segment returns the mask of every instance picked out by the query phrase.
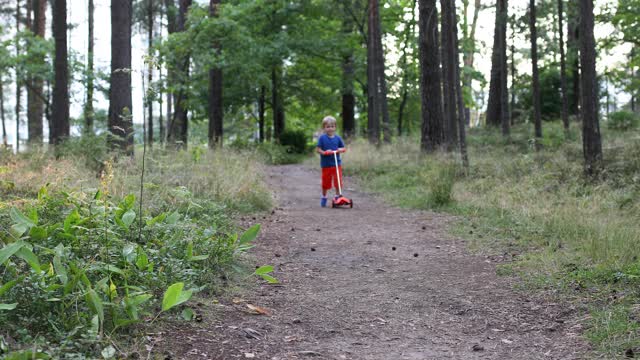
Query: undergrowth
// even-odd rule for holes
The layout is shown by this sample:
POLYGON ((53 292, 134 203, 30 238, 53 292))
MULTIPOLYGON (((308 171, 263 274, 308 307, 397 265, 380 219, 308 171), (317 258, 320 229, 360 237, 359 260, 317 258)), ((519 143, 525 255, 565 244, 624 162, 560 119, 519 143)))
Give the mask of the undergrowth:
POLYGON ((519 274, 528 286, 548 288, 585 301, 592 310, 592 321, 586 335, 601 352, 618 356, 628 349, 636 351, 640 344, 635 305, 640 299, 640 201, 640 139, 638 132, 605 131, 604 150, 606 169, 600 180, 590 181, 583 177, 581 140, 579 133, 572 132, 567 140, 559 124, 546 123, 542 152, 534 151, 530 126, 515 126, 510 140, 505 140, 497 131, 489 129, 472 129, 468 137, 471 168, 467 177, 460 171, 451 171, 453 159, 446 155, 420 155, 417 139, 403 139, 392 145, 376 149, 363 142, 353 143, 345 157, 345 173, 357 176, 366 187, 399 206, 444 211, 457 215, 461 219, 452 231, 469 239, 470 247, 476 252, 501 255, 508 254, 513 261, 498 268, 501 273, 519 274))
MULTIPOLYGON (((239 236, 233 221, 235 214, 265 210, 271 207, 271 196, 261 178, 260 165, 253 154, 222 151, 213 153, 195 148, 191 151, 177 152, 154 151, 148 156, 141 213, 139 195, 140 167, 137 159, 122 158, 118 161, 100 160, 78 156, 59 151, 56 160, 50 153, 40 152, 3 157, 0 161, 0 325, 0 358, 119 358, 126 356, 115 344, 126 335, 135 335, 160 315, 171 312, 179 305, 185 320, 194 314, 184 303, 196 292, 213 290, 232 276, 241 254, 248 249, 260 230, 257 224, 239 236)), ((272 282, 277 281, 268 275, 273 268, 265 265, 252 273, 272 282)))

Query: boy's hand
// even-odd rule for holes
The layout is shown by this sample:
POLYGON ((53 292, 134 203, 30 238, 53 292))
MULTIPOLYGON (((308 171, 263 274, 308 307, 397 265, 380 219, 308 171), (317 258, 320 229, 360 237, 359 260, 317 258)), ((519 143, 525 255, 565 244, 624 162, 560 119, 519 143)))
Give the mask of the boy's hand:
POLYGON ((327 156, 332 155, 333 155, 334 151, 332 150, 328 150, 324 151, 323 155, 327 156))

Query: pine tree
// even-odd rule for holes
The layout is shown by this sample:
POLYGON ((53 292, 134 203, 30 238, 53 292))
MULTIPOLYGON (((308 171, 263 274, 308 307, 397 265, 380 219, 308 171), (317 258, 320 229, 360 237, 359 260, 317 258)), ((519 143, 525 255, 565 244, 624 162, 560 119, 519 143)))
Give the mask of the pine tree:
POLYGON ((55 54, 54 61, 55 81, 53 87, 52 96, 51 139, 54 144, 58 144, 68 137, 70 133, 69 116, 69 96, 68 83, 69 75, 67 54, 68 56, 67 41, 67 0, 57 0, 52 3, 52 15, 53 35, 55 42, 55 54))

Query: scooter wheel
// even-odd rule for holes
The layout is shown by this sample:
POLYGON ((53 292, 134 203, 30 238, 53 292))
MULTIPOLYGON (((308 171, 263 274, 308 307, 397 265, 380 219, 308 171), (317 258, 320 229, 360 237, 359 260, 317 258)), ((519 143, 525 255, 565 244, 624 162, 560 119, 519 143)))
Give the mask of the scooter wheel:
POLYGON ((350 204, 350 208, 353 208, 353 200, 351 200, 350 204))
POLYGON ((337 207, 336 206, 335 202, 332 202, 331 207, 333 208, 337 207))

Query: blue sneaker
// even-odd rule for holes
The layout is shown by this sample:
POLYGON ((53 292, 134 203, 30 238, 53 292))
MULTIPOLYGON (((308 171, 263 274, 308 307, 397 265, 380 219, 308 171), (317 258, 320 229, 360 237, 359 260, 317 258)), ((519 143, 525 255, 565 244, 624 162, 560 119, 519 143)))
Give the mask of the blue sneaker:
POLYGON ((322 197, 321 200, 320 204, 322 208, 323 207, 326 207, 327 203, 327 199, 326 197, 322 197))

